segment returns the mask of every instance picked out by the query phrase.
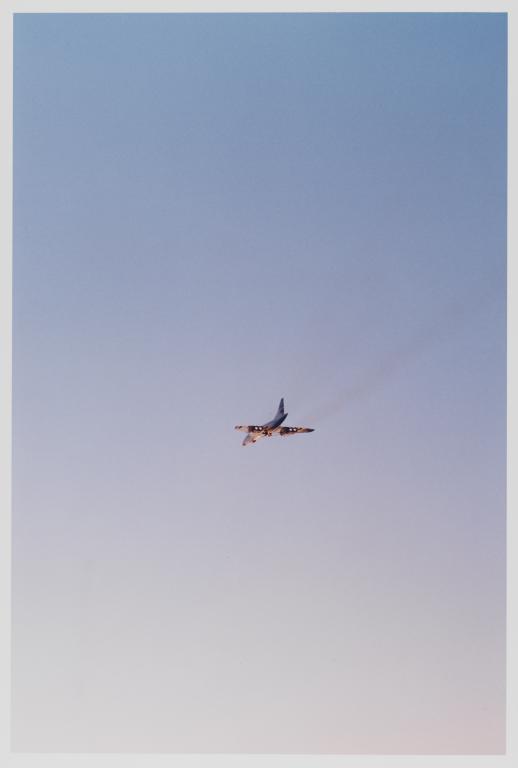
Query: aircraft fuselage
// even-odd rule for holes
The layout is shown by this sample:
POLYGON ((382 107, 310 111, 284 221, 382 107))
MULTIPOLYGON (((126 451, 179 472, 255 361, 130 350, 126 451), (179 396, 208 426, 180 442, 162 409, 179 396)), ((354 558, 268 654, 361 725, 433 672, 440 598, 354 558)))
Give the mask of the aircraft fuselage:
POLYGON ((283 422, 284 422, 288 415, 286 412, 285 414, 279 417, 274 419, 262 426, 265 431, 270 434, 277 430, 283 422))
POLYGON ((284 412, 284 400, 281 398, 277 412, 272 420, 262 425, 239 425, 234 428, 237 430, 247 432, 242 444, 244 446, 255 443, 261 437, 267 436, 270 437, 276 434, 282 436, 300 433, 314 432, 313 428, 301 427, 285 427, 281 426, 285 420, 288 414, 284 412))

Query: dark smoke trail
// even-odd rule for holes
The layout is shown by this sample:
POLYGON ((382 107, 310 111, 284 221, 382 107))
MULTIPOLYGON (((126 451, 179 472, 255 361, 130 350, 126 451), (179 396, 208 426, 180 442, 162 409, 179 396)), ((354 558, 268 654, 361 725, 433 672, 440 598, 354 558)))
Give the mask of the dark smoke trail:
POLYGON ((498 296, 494 287, 481 292, 475 298, 467 302, 458 302, 446 308, 439 321, 416 333, 397 349, 388 353, 356 381, 352 382, 305 417, 307 422, 318 423, 335 415, 347 405, 361 400, 369 396, 381 387, 385 382, 402 369, 448 338, 470 319, 474 313, 481 310, 498 296))

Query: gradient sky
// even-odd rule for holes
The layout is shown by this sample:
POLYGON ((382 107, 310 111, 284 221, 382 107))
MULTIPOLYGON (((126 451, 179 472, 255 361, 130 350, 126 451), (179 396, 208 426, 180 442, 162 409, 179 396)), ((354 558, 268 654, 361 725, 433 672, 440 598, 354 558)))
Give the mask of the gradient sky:
POLYGON ((505 750, 505 516, 506 16, 501 14, 99 15, 19 14, 15 17, 14 110, 13 749, 23 751, 99 751, 357 753, 491 753, 505 750), (284 395, 291 425, 315 426, 315 433, 261 442, 244 450, 233 425, 270 419, 284 395))

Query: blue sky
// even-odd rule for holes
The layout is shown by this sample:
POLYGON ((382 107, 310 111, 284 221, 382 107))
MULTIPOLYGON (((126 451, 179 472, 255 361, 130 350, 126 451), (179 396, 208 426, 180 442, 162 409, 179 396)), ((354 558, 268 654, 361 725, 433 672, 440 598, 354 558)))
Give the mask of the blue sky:
POLYGON ((16 15, 14 76, 13 735, 15 750, 398 753, 493 753, 505 749, 505 509, 506 16, 499 14, 80 15, 16 15), (290 424, 315 426, 315 433, 243 447, 233 425, 270 419, 284 395, 290 424))

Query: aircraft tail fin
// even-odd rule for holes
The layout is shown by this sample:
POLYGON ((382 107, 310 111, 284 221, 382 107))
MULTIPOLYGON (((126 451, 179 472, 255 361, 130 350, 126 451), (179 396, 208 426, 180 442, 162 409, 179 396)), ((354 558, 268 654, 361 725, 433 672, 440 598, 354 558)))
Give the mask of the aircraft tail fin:
POLYGON ((284 400, 285 399, 281 398, 277 412, 274 418, 276 419, 286 415, 285 413, 284 406, 284 400))

